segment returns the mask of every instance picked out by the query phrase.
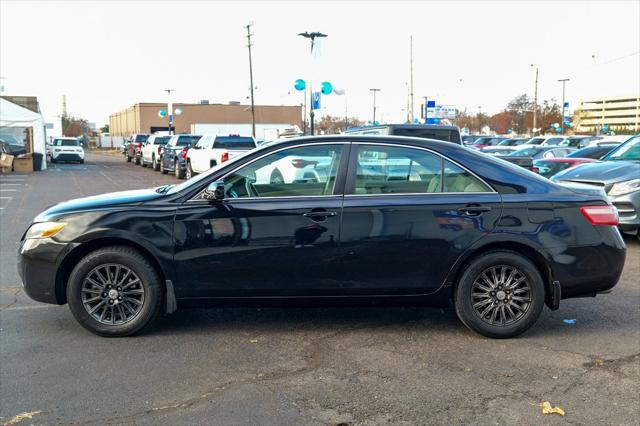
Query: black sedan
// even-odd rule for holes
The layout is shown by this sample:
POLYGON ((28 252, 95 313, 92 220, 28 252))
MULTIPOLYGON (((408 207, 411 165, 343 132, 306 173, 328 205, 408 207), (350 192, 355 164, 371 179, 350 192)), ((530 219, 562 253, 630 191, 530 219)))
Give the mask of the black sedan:
POLYGON ((177 308, 203 303, 320 300, 359 300, 444 306, 452 303, 463 324, 483 335, 498 338, 514 337, 533 326, 545 306, 558 310, 561 299, 605 293, 617 284, 625 261, 625 246, 617 227, 617 212, 600 189, 589 187, 566 188, 516 166, 454 144, 419 138, 350 135, 291 139, 254 149, 181 184, 89 197, 58 204, 39 214, 23 236, 19 251, 19 269, 27 295, 40 302, 68 305, 81 325, 100 336, 122 336, 137 333, 159 314, 171 313, 177 308), (269 178, 277 168, 284 178, 275 183, 269 178))

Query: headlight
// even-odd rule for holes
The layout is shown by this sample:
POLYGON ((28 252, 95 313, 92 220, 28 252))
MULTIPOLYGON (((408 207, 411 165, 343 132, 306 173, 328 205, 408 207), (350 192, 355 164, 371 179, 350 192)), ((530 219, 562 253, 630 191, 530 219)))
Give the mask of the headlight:
POLYGON ((48 238, 54 236, 66 226, 66 223, 62 222, 42 222, 33 224, 28 230, 26 234, 25 239, 33 239, 48 238))
POLYGON ((634 179, 614 184, 608 193, 608 195, 613 196, 618 196, 630 193, 636 191, 640 190, 640 179, 634 179))
POLYGON ((54 149, 55 152, 60 152, 60 149, 56 149, 58 148, 54 149))

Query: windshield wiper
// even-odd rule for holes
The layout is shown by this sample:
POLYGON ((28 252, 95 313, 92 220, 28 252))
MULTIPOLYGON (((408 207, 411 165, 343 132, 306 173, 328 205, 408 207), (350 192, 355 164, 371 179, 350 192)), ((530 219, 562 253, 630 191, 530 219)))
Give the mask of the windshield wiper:
POLYGON ((156 192, 161 194, 165 193, 171 188, 176 185, 172 184, 168 184, 166 185, 161 186, 157 188, 156 187, 156 192))

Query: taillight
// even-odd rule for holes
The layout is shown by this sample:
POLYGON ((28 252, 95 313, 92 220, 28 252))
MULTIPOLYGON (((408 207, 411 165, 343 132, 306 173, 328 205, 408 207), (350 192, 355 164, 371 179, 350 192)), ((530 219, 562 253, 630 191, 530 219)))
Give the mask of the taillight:
POLYGON ((221 163, 224 162, 228 161, 229 160, 229 156, 228 152, 224 152, 223 154, 222 152, 221 159, 221 163))
POLYGON ((596 225, 618 225, 619 221, 618 212, 615 206, 611 205, 604 206, 585 206, 580 208, 583 215, 588 219, 591 224, 596 225))
POLYGON ((533 166, 531 170, 535 173, 539 173, 539 168, 534 166, 533 166))
POLYGON ((188 151, 188 148, 186 147, 182 149, 181 155, 183 160, 186 160, 187 155, 188 151))
POLYGON ((291 164, 296 168, 303 168, 310 165, 315 166, 317 163, 317 161, 310 161, 302 159, 295 159, 291 161, 291 164))
POLYGON ((141 143, 137 143, 136 146, 136 151, 140 151, 141 149, 141 143))
POLYGON ((162 146, 158 146, 157 151, 158 154, 161 154, 162 148, 162 146))

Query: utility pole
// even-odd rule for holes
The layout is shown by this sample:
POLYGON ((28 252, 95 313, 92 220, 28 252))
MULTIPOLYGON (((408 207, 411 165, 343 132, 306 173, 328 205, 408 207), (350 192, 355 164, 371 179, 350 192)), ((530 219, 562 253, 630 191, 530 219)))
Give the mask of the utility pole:
MULTIPOLYGON (((533 121, 532 128, 532 132, 535 136, 535 130, 537 126, 537 109, 538 105, 537 100, 538 76, 538 68, 536 65, 535 70, 535 75, 534 96, 533 121)), ((535 66, 531 63, 531 67, 535 66)))
POLYGON ((371 88, 370 91, 373 92, 373 116, 372 125, 375 125, 376 119, 376 93, 380 91, 382 89, 375 88, 371 88))
POLYGON ((164 89, 168 96, 167 107, 168 129, 170 135, 173 135, 174 133, 172 129, 173 127, 173 106, 171 100, 171 92, 176 91, 173 89, 164 89))
POLYGON ((565 105, 565 85, 567 81, 571 81, 567 78, 565 79, 560 79, 557 81, 562 83, 562 95, 561 116, 561 134, 564 135, 565 131, 564 121, 565 105))
POLYGON ((413 49, 412 34, 410 37, 410 104, 409 113, 410 123, 413 123, 414 119, 414 92, 413 69, 413 49))
MULTIPOLYGON (((310 39, 310 54, 313 56, 314 43, 316 38, 322 38, 327 37, 327 35, 319 32, 304 32, 297 35, 310 39)), ((310 134, 314 136, 314 119, 315 115, 314 111, 312 82, 311 80, 309 84, 310 90, 310 98, 311 102, 310 109, 310 134)))
POLYGON ((62 117, 67 118, 67 108, 66 99, 66 95, 63 94, 62 97, 62 117))
POLYGON ((255 109, 254 98, 254 87, 253 80, 252 63, 251 46, 252 48, 251 37, 252 35, 250 30, 253 23, 246 24, 247 33, 248 45, 247 43, 249 58, 249 63, 250 85, 251 106, 252 122, 252 135, 255 139, 256 135, 255 109))

